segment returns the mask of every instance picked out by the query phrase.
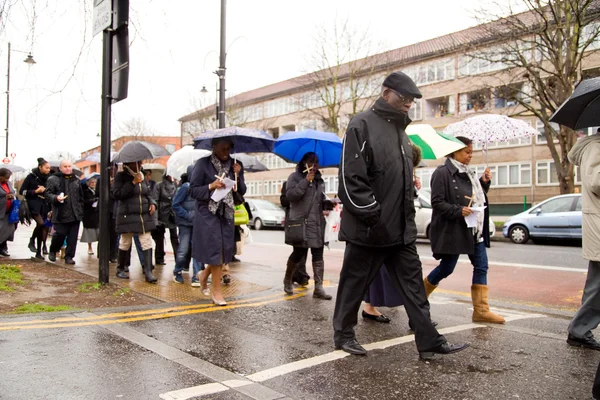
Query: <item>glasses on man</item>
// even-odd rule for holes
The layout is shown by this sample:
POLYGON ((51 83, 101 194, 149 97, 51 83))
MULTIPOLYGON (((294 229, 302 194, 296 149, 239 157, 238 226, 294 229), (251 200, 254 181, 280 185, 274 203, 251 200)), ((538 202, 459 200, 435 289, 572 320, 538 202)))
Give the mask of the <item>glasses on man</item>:
POLYGON ((413 97, 403 95, 394 90, 390 88, 390 90, 396 94, 401 102, 404 103, 416 103, 416 99, 413 97))

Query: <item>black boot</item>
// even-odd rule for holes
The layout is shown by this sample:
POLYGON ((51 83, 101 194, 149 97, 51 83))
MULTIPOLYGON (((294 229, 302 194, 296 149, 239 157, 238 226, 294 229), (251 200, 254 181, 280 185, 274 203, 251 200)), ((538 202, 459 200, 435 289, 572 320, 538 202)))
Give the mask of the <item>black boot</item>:
POLYGON ((37 253, 37 250, 35 244, 35 238, 30 238, 30 239, 28 247, 31 252, 36 253, 37 253))
MULTIPOLYGON (((126 251, 126 256, 124 266, 124 271, 128 273, 129 272, 129 268, 131 261, 131 247, 130 249, 126 251)), ((119 254, 121 251, 122 250, 119 250, 119 254)), ((132 246, 133 248, 133 245, 132 246)))
POLYGON ((48 255, 48 251, 45 241, 42 245, 42 254, 44 255, 48 255))
POLYGON ((324 261, 313 261, 313 270, 314 274, 315 288, 313 293, 313 297, 326 300, 331 300, 332 296, 327 294, 323 288, 324 265, 324 261))
POLYGON ((292 260, 288 259, 287 264, 286 270, 283 282, 284 284, 284 290, 286 294, 291 295, 293 294, 293 284, 292 279, 296 265, 292 260))
POLYGON ((146 281, 149 283, 156 283, 157 279, 152 275, 152 249, 149 249, 144 251, 144 262, 143 269, 146 281))
POLYGON ((125 279, 129 279, 128 268, 126 266, 127 261, 128 251, 122 250, 119 249, 118 254, 118 260, 117 271, 116 275, 118 278, 125 279), (127 272, 126 269, 127 268, 127 272))

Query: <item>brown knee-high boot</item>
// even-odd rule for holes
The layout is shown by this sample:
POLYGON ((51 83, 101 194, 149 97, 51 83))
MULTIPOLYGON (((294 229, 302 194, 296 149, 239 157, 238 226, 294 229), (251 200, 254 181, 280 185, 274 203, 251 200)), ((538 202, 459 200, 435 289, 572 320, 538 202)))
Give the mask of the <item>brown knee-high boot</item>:
POLYGON ((283 282, 284 286, 284 292, 289 295, 293 295, 293 282, 292 280, 294 272, 296 268, 296 263, 295 263, 290 259, 288 259, 287 263, 286 270, 283 282))
POLYGON ((505 323, 505 318, 490 311, 488 301, 488 285, 475 284, 471 286, 472 300, 474 308, 472 319, 473 322, 484 322, 501 324, 505 323))
POLYGON ((424 285, 426 293, 426 297, 429 298, 430 294, 438 287, 438 285, 434 285, 430 283, 426 277, 424 280, 424 285))
POLYGON ((332 296, 327 294, 323 288, 324 266, 324 261, 313 261, 313 267, 315 286, 313 294, 313 298, 318 298, 326 300, 331 300, 332 296))

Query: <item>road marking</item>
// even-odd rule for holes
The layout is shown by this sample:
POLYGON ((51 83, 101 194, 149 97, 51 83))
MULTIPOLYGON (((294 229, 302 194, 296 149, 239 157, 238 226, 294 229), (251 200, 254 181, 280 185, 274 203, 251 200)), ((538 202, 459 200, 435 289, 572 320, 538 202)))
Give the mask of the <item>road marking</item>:
POLYGON ((204 304, 192 306, 173 307, 169 308, 118 314, 94 315, 83 317, 62 318, 61 321, 55 322, 55 320, 37 320, 32 324, 28 324, 30 321, 0 323, 0 331, 17 330, 26 330, 56 328, 75 327, 112 324, 158 319, 187 315, 219 311, 231 309, 256 307, 278 302, 292 300, 306 296, 308 292, 307 288, 299 288, 294 295, 286 295, 278 294, 251 299, 229 302, 227 306, 216 306, 212 304, 204 304), (74 322, 67 322, 63 320, 68 320, 74 322), (170 311, 174 309, 179 311, 170 311), (121 316, 115 318, 115 315, 121 316))
MULTIPOLYGON (((352 355, 341 350, 337 350, 325 354, 271 368, 247 376, 245 377, 251 381, 259 383, 288 374, 320 365, 329 362, 343 359, 352 355)), ((363 346, 367 351, 380 350, 399 345, 414 342, 414 334, 367 344, 363 346)), ((477 323, 470 323, 461 325, 439 329, 439 334, 449 334, 474 329, 490 327, 496 328, 496 325, 477 323)), ((506 310, 494 309, 503 312, 506 321, 508 322, 531 318, 543 318, 546 316, 539 314, 532 314, 510 310, 506 310)), ((207 386, 212 384, 196 386, 195 388, 202 388, 203 394, 198 396, 202 396, 216 393, 207 393, 207 386)), ((164 399, 171 399, 184 400, 195 396, 185 397, 165 397, 159 396, 164 399)), ((177 394, 188 389, 181 389, 180 391, 168 392, 177 394)), ((222 392, 221 387, 218 392, 222 392)))
MULTIPOLYGON (((529 264, 517 263, 497 262, 490 259, 489 264, 495 266, 522 268, 545 270, 569 272, 583 273, 587 273, 587 269, 581 268, 573 268, 552 266, 529 264)), ((253 243, 252 245, 276 247, 289 247, 289 245, 282 244, 264 243, 253 243)), ((434 257, 428 256, 420 256, 420 260, 431 261, 438 261, 434 257)), ((459 258, 459 263, 471 265, 469 259, 459 258)), ((330 249, 327 251, 332 252, 342 253, 346 250, 340 249, 330 249)))
POLYGON ((212 383, 208 384, 202 385, 197 386, 170 392, 158 395, 162 400, 183 400, 199 396, 218 393, 221 392, 228 391, 230 388, 226 386, 219 383, 212 383))

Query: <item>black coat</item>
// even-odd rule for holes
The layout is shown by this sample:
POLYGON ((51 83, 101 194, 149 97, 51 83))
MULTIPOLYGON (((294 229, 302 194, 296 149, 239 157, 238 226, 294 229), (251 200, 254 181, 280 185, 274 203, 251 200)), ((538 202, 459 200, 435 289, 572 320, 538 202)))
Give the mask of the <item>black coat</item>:
POLYGON ((44 193, 36 194, 35 191, 39 186, 47 187, 47 182, 49 175, 43 175, 36 166, 32 171, 25 179, 22 184, 19 192, 26 200, 30 211, 32 215, 40 215, 45 218, 50 210, 50 207, 45 197, 44 193))
POLYGON ((176 229, 175 219, 175 215, 172 208, 172 202, 177 188, 174 182, 170 182, 164 178, 163 180, 155 185, 154 196, 158 204, 158 221, 167 228, 172 229, 176 229))
POLYGON ((322 205, 325 198, 325 185, 320 173, 315 174, 315 178, 311 184, 306 178, 307 174, 302 172, 298 168, 296 172, 292 173, 288 178, 286 185, 286 197, 290 204, 289 210, 287 211, 286 220, 300 219, 306 217, 307 221, 305 231, 306 242, 304 247, 309 248, 320 248, 324 246, 324 239, 326 222, 323 213, 323 209, 322 205))
POLYGON ((83 224, 84 228, 95 229, 99 229, 99 210, 98 206, 99 198, 99 194, 94 190, 90 188, 86 185, 83 185, 84 197, 84 209, 83 224))
POLYGON ((79 179, 73 174, 68 177, 59 172, 47 178, 47 189, 45 193, 45 197, 51 205, 52 209, 52 223, 56 224, 76 222, 83 220, 83 190, 79 179), (63 203, 58 202, 57 196, 63 192, 66 197, 63 203))
POLYGON ((117 233, 146 233, 155 229, 156 225, 152 217, 149 212, 150 205, 157 205, 151 194, 149 187, 144 181, 134 185, 132 176, 126 171, 118 172, 115 177, 112 189, 113 198, 118 202, 116 220, 116 229, 117 233))
MULTIPOLYGON (((190 180, 191 197, 196 200, 196 209, 194 217, 194 224, 192 244, 192 255, 198 262, 210 265, 216 265, 229 264, 234 254, 234 219, 230 220, 211 213, 208 208, 209 200, 212 194, 208 187, 215 179, 217 172, 211 161, 211 157, 204 157, 197 161, 190 180)), ((243 170, 238 174, 238 192, 243 196, 246 192, 246 188, 243 170)), ((229 179, 234 179, 233 167, 228 174, 229 179)))
POLYGON ((405 129, 411 121, 406 114, 395 110, 380 97, 372 108, 356 115, 349 124, 344 140, 342 156, 339 172, 339 187, 338 194, 344 206, 343 217, 341 221, 340 240, 371 247, 383 247, 415 243, 417 231, 415 221, 412 148, 405 129))
MULTIPOLYGON (((439 259, 442 255, 473 254, 475 241, 472 227, 468 228, 462 213, 462 208, 468 206, 470 200, 464 196, 472 197, 473 193, 471 182, 467 174, 459 172, 448 158, 445 163, 437 168, 434 172, 431 179, 431 202, 433 210, 430 228, 430 240, 434 257, 439 259)), ((490 247, 489 222, 489 207, 485 208, 484 215, 484 224, 482 236, 487 247, 490 247)), ((488 206, 487 193, 491 183, 485 183, 480 179, 485 197, 485 206, 488 206)))

